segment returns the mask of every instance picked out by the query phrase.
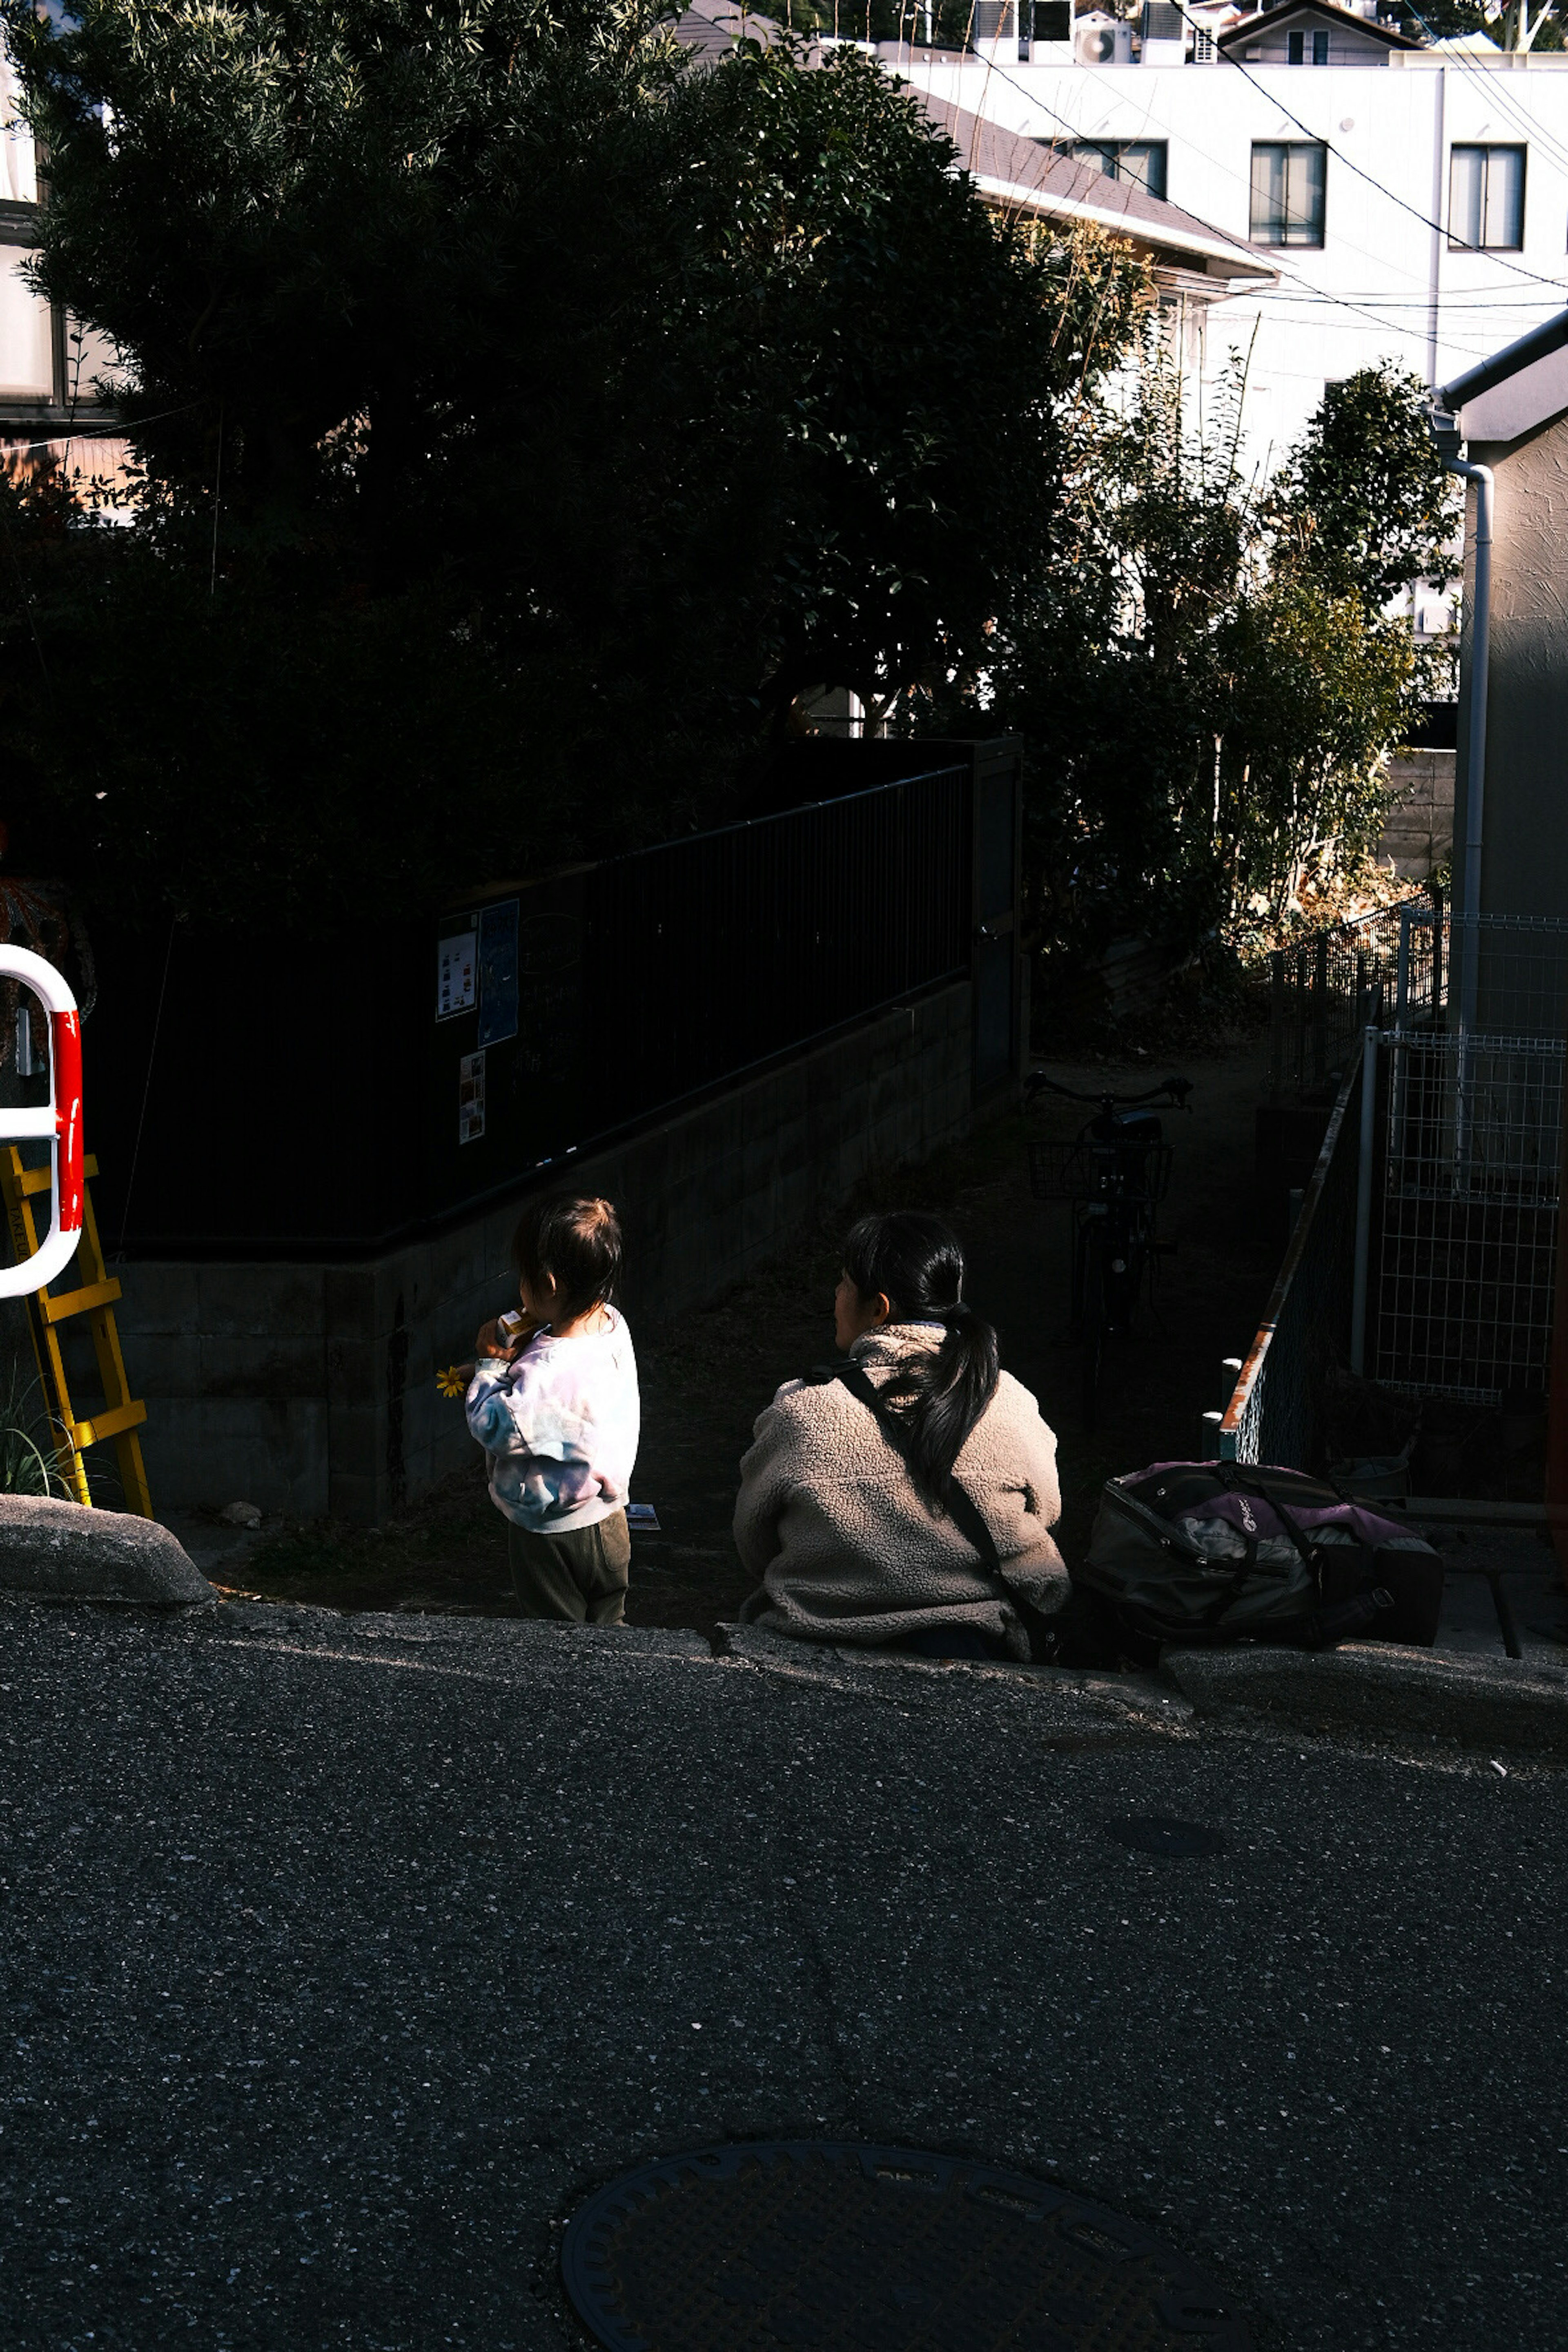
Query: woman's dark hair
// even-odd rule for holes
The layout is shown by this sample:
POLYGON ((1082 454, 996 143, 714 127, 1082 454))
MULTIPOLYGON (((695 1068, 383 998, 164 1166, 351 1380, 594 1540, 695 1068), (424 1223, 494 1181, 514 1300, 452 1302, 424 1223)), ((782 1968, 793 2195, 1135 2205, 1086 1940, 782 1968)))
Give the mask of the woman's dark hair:
POLYGON ((950 1227, 935 1215, 907 1212, 863 1217, 852 1227, 844 1246, 841 1265, 863 1300, 887 1296, 893 1321, 939 1321, 946 1328, 937 1350, 909 1358, 881 1388, 882 1398, 906 1416, 913 1441, 915 1479, 930 1503, 945 1507, 957 1455, 994 1393, 1000 1372, 994 1329, 961 1300, 964 1265, 962 1246, 950 1227))
POLYGON ((518 1223, 512 1244, 514 1264, 531 1287, 542 1287, 542 1277, 552 1277, 556 1286, 555 1318, 566 1322, 601 1303, 614 1303, 622 1267, 623 1242, 619 1219, 614 1205, 604 1198, 559 1193, 529 1202, 518 1223))

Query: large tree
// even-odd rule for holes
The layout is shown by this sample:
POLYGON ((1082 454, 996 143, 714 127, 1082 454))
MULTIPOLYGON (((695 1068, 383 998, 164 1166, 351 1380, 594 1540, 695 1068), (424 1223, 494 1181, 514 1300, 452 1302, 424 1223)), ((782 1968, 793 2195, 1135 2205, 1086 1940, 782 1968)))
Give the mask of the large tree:
POLYGON ((1069 963, 1119 933, 1144 931, 1184 948, 1264 914, 1277 919, 1302 884, 1342 867, 1373 847, 1385 806, 1385 762, 1439 681, 1437 655, 1417 644, 1395 592, 1447 568, 1458 509, 1430 436, 1422 385, 1393 370, 1373 368, 1332 387, 1271 483, 1257 486, 1238 464, 1244 375, 1210 401, 1206 431, 1184 430, 1182 379, 1156 329, 1152 329, 1132 394, 1102 410, 1055 512, 1056 558, 1000 614, 984 680, 940 693, 913 720, 952 730, 980 719, 1020 732, 1028 742, 1031 930, 1047 958, 1069 963))
POLYGON ((4 0, 26 114, 51 159, 37 283, 119 349, 117 398, 146 475, 130 525, 86 530, 56 494, 14 500, 0 639, 0 750, 13 828, 143 900, 307 917, 334 907, 350 880, 379 905, 648 836, 731 805, 752 745, 808 687, 839 683, 884 700, 913 678, 973 670, 1014 583, 1044 562, 1069 457, 1077 387, 1113 363, 1144 293, 1137 268, 1090 238, 1063 247, 994 221, 912 99, 853 51, 819 67, 790 47, 745 44, 715 68, 691 71, 645 0, 83 0, 61 26, 4 0))

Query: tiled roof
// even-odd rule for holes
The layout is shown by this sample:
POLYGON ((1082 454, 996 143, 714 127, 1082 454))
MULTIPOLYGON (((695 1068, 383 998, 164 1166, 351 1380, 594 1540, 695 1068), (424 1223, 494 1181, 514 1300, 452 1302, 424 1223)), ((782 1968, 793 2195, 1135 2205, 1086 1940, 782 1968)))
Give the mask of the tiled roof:
POLYGON ((729 53, 737 39, 748 37, 768 44, 781 34, 783 27, 773 18, 731 5, 731 0, 687 0, 672 26, 679 44, 697 57, 716 59, 729 53))

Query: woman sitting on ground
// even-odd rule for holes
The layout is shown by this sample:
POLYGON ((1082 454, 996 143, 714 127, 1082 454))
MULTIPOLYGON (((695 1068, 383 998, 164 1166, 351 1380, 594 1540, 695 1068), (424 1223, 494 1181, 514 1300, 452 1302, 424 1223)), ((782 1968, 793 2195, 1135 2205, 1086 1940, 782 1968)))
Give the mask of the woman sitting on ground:
POLYGON ((785 1382, 754 1424, 754 1443, 743 1458, 733 1533, 743 1563, 763 1583, 742 1608, 742 1619, 800 1639, 909 1650, 928 1656, 1029 1658, 1030 1635, 1019 1610, 1053 1615, 1068 1598, 1067 1573, 1049 1531, 1060 1512, 1055 1439, 1028 1391, 999 1368, 995 1332, 963 1302, 963 1253, 950 1227, 931 1214, 896 1213, 862 1218, 847 1236, 835 1303, 835 1337, 848 1363, 785 1382))

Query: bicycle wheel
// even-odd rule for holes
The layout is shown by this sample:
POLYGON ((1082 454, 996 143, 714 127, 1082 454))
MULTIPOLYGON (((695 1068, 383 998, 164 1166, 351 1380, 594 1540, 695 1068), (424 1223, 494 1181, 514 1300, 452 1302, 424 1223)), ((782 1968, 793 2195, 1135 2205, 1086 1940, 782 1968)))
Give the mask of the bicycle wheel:
POLYGON ((1096 1423, 1107 1327, 1106 1279, 1103 1236, 1097 1225, 1085 1230, 1079 1293, 1082 1360, 1082 1413, 1085 1429, 1092 1429, 1096 1423))

